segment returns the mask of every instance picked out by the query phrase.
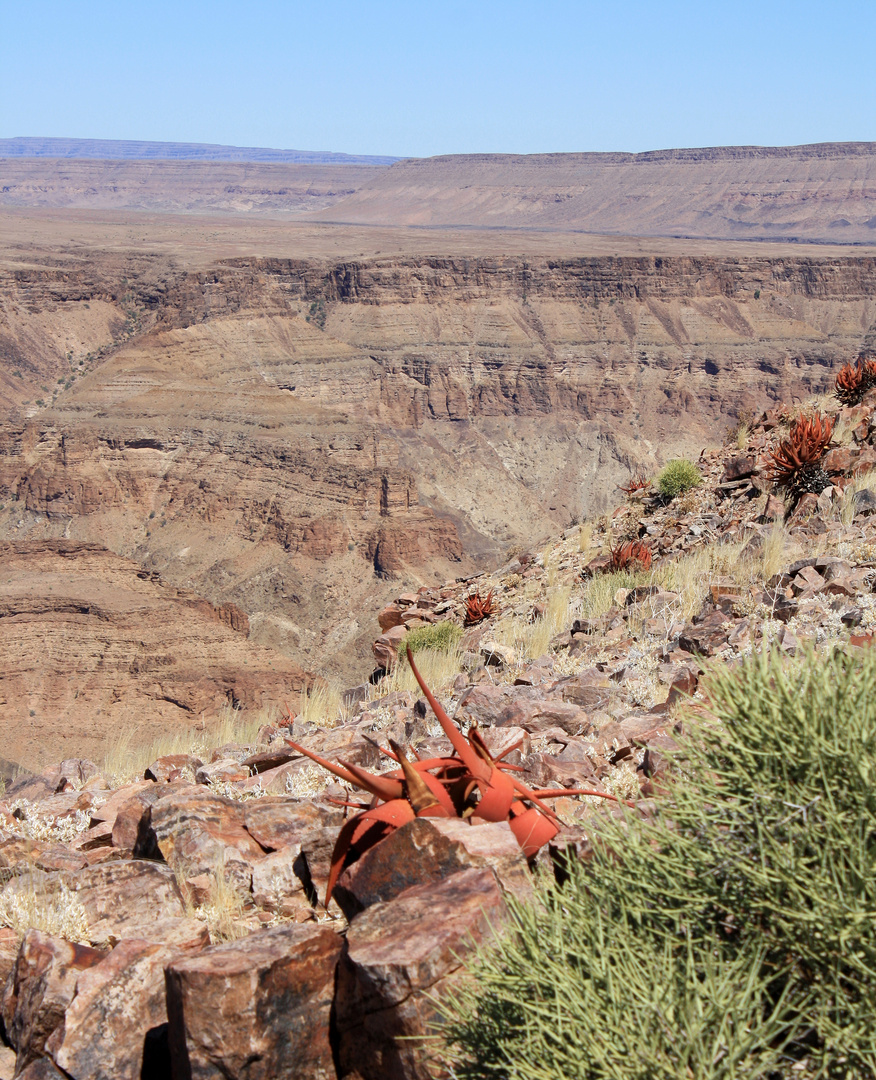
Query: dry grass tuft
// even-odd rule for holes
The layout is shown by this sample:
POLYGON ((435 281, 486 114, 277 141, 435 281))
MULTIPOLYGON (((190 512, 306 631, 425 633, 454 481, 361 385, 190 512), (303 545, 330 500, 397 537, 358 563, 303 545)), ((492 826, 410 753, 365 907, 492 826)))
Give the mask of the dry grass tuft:
POLYGON ((0 924, 12 929, 22 938, 32 928, 75 943, 90 944, 87 913, 75 893, 63 884, 54 889, 49 887, 44 876, 38 873, 32 872, 20 876, 8 885, 0 896, 0 924))
POLYGON ((224 705, 216 721, 201 726, 162 736, 147 743, 136 743, 129 732, 123 732, 106 753, 102 772, 112 787, 119 787, 143 778, 144 771, 159 757, 175 754, 190 754, 207 761, 213 749, 232 742, 245 744, 254 742, 261 727, 278 719, 275 711, 261 710, 255 713, 243 712, 224 705))

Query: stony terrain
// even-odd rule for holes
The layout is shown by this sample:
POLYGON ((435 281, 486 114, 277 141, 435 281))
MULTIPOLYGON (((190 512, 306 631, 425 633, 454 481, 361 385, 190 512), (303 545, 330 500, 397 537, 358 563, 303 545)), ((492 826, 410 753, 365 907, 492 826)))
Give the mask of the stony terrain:
POLYGON ((794 147, 729 147, 656 151, 638 154, 455 155, 398 162, 320 215, 323 219, 348 223, 401 224, 421 227, 476 226, 570 230, 621 235, 804 240, 838 243, 872 244, 876 225, 876 143, 828 143, 794 147))
MULTIPOLYGON (((313 751, 377 771, 389 737, 429 757, 449 751, 425 701, 406 689, 401 668, 378 683, 350 688, 337 712, 264 726, 253 738, 156 758, 141 778, 108 774, 86 759, 70 759, 9 785, 2 806, 1 969, 7 976, 0 1009, 8 1050, 4 1075, 40 1078, 199 1076, 207 1077, 426 1078, 429 1052, 420 1042, 443 994, 451 993, 466 951, 502 926, 508 896, 528 896, 532 873, 550 874, 560 852, 587 854, 589 820, 617 805, 592 795, 555 800, 566 827, 528 866, 506 825, 418 817, 345 867, 328 911, 322 906, 331 853, 350 795, 286 742, 288 732, 313 751)), ((840 411, 829 397, 809 404, 837 415, 833 446, 822 463, 833 482, 821 493, 786 502, 766 477, 766 453, 785 437, 794 413, 780 408, 763 413, 698 462, 704 483, 666 503, 645 488, 624 498, 608 513, 472 579, 436 582, 402 594, 376 615, 374 656, 387 667, 408 635, 441 621, 462 622, 469 596, 492 596, 495 612, 465 631, 458 652, 444 654, 439 696, 462 729, 476 725, 495 755, 518 743, 508 760, 521 766, 525 783, 562 790, 583 785, 653 813, 672 774, 670 752, 685 724, 685 698, 697 698, 711 663, 729 664, 769 643, 790 654, 807 642, 854 651, 871 646, 876 623, 876 390, 860 404, 840 411), (654 558, 650 569, 606 572, 610 554, 635 536, 646 542, 654 558)))

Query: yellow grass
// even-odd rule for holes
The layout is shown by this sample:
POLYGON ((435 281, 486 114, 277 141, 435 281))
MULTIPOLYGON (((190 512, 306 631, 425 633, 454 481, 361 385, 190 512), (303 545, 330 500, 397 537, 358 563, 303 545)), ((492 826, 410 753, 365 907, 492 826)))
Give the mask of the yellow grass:
POLYGON ((304 690, 301 695, 298 717, 300 721, 325 728, 332 728, 344 720, 344 712, 342 704, 342 695, 338 686, 326 683, 321 683, 316 686, 304 690))
POLYGON ((106 753, 103 765, 103 774, 114 788, 143 778, 146 769, 159 757, 174 754, 189 754, 208 761, 213 749, 231 742, 246 743, 254 742, 261 726, 277 719, 276 715, 266 710, 255 712, 241 712, 226 704, 222 709, 217 720, 198 727, 167 734, 145 743, 135 742, 129 732, 122 732, 106 753))
MULTIPOLYGON (((462 652, 458 644, 442 649, 421 649, 415 653, 415 663, 425 682, 435 694, 439 695, 450 687, 462 668, 462 652)), ((406 660, 403 656, 392 670, 372 688, 370 699, 376 701, 394 692, 408 691, 420 694, 420 689, 406 660)))

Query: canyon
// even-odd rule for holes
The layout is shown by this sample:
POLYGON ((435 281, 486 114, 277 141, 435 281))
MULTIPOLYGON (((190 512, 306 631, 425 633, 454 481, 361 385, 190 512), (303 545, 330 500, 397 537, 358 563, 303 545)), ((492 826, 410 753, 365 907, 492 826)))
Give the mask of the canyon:
MULTIPOLYGON (((300 211, 280 222, 261 212, 209 215, 121 209, 10 206, 7 192, 0 208, 0 589, 3 617, 0 729, 13 732, 37 715, 45 726, 5 755, 32 765, 53 731, 88 726, 90 753, 123 722, 112 693, 126 697, 132 657, 99 677, 76 657, 100 655, 92 636, 98 615, 34 601, 50 593, 83 603, 98 581, 159 593, 142 602, 153 628, 166 621, 168 641, 186 640, 184 612, 203 604, 186 648, 165 650, 182 684, 199 686, 198 694, 176 695, 155 678, 129 685, 145 735, 203 721, 226 702, 276 711, 318 673, 347 686, 368 677, 378 609, 401 590, 471 575, 575 522, 608 512, 621 484, 678 456, 697 457, 750 412, 828 391, 838 365, 876 347, 876 249, 863 246, 595 235, 566 229, 413 228, 379 222, 337 225, 300 211), (237 684, 225 677, 231 657, 246 677, 237 684), (40 633, 55 644, 40 653, 40 633), (220 614, 235 611, 236 629, 220 614), (202 668, 205 682, 184 675, 202 668)), ((105 637, 132 642, 131 606, 96 603, 105 637)), ((332 214, 413 164, 337 167, 376 170, 332 214)))

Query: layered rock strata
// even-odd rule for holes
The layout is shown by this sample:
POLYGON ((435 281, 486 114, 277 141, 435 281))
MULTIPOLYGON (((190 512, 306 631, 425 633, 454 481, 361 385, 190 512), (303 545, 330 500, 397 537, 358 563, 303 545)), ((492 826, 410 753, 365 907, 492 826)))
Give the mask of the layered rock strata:
POLYGON ((50 540, 0 544, 0 729, 5 759, 33 768, 68 744, 99 758, 120 738, 135 744, 213 720, 224 706, 279 713, 286 701, 294 704, 308 678, 288 657, 250 642, 248 616, 233 604, 216 607, 193 593, 172 587, 136 563, 95 544, 50 540))
POLYGON ((799 399, 828 386, 831 368, 876 344, 876 259, 847 257, 406 258, 332 262, 248 257, 219 260, 208 273, 137 255, 129 264, 116 253, 112 275, 103 277, 98 259, 14 271, 4 278, 4 379, 10 416, 0 435, 0 536, 98 541, 219 605, 233 601, 249 615, 252 639, 349 678, 367 662, 370 633, 361 614, 392 597, 387 576, 417 583, 429 576, 466 573, 512 544, 605 509, 615 485, 676 455, 696 456, 724 430, 729 418, 771 401, 799 399))

